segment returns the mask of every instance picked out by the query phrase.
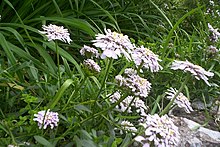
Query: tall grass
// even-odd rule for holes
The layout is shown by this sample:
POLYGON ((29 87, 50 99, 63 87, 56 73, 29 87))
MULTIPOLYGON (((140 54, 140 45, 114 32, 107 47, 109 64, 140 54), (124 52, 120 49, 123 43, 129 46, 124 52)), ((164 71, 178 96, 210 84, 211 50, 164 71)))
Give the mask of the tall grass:
MULTIPOLYGON (((162 61, 163 70, 153 74, 145 69, 141 75, 152 83, 152 88, 149 97, 142 99, 148 108, 147 114, 165 114, 170 107, 166 107, 169 101, 165 99, 165 91, 170 87, 175 87, 185 93, 190 100, 213 101, 219 97, 220 62, 218 53, 212 56, 206 50, 211 43, 208 40, 209 35, 207 24, 216 22, 209 15, 205 15, 206 7, 204 3, 196 1, 194 8, 186 8, 187 1, 182 2, 164 1, 158 0, 154 1, 118 0, 60 0, 42 1, 29 0, 17 1, 3 0, 0 4, 0 64, 0 101, 2 105, 0 109, 0 146, 15 145, 25 145, 27 141, 32 146, 111 146, 126 146, 133 145, 134 139, 141 131, 136 132, 126 131, 120 123, 124 120, 132 121, 138 128, 138 120, 141 116, 137 113, 130 114, 126 112, 119 113, 115 107, 132 93, 120 89, 115 82, 115 76, 124 73, 125 69, 131 67, 136 68, 133 62, 129 62, 123 57, 116 60, 107 59, 95 61, 103 68, 99 74, 88 74, 82 63, 85 58, 79 52, 83 45, 92 45, 92 41, 97 33, 104 33, 105 28, 128 35, 132 42, 138 46, 143 45, 157 54, 162 61), (174 59, 181 60, 187 60, 212 72, 216 75, 209 80, 212 86, 207 86, 202 80, 198 81, 190 76, 188 82, 183 84, 185 78, 185 74, 171 70, 170 65, 174 59), (67 28, 73 41, 69 45, 57 40, 48 42, 46 37, 39 32, 43 25, 54 24, 67 28), (48 109, 59 113, 59 125, 54 129, 39 129, 33 118, 37 112, 48 109), (118 90, 121 90, 123 97, 112 105, 109 100, 111 95, 118 90), (191 23, 191 17, 198 17, 198 21, 191 23), (165 2, 169 8, 164 6, 165 2), (180 13, 177 8, 182 9, 180 13), (174 8, 171 7, 174 2, 174 8), (123 131, 121 135, 119 130, 123 131)), ((219 49, 219 41, 215 46, 219 49)))

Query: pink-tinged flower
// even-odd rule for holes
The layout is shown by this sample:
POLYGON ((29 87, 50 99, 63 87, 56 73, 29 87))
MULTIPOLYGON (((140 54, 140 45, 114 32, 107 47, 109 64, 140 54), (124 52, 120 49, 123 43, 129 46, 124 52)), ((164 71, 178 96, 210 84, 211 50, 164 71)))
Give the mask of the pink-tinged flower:
POLYGON ((189 72, 198 80, 202 79, 209 87, 211 85, 209 84, 207 76, 210 77, 214 76, 214 73, 206 71, 200 66, 196 65, 193 64, 188 61, 180 61, 174 60, 171 66, 171 69, 175 70, 179 70, 178 69, 185 71, 183 72, 189 72))
MULTIPOLYGON (((127 97, 115 107, 120 111, 123 112, 128 111, 126 112, 131 113, 135 111, 142 116, 146 116, 146 114, 147 108, 145 104, 140 98, 131 96, 129 96, 127 97)), ((111 95, 109 100, 110 100, 111 103, 116 103, 121 97, 121 95, 118 91, 116 92, 112 95, 111 95)))
POLYGON ((87 59, 83 61, 83 65, 92 72, 96 72, 99 73, 101 70, 100 66, 93 60, 91 59, 87 59))
POLYGON ((42 27, 44 31, 38 31, 42 34, 46 34, 46 35, 48 39, 48 41, 55 40, 59 40, 64 42, 70 44, 71 40, 72 41, 69 36, 71 35, 69 34, 67 29, 63 29, 65 28, 62 26, 58 26, 51 24, 47 26, 45 25, 42 26, 42 27))
POLYGON ((210 40, 214 42, 217 42, 220 37, 220 32, 218 32, 218 29, 214 29, 211 24, 208 23, 208 27, 210 32, 211 32, 210 36, 210 40))
POLYGON ((81 47, 80 54, 87 57, 94 57, 98 58, 99 56, 98 50, 94 48, 84 45, 82 49, 81 47))
MULTIPOLYGON (((183 93, 179 93, 175 100, 174 99, 174 103, 178 105, 178 107, 182 108, 184 109, 186 113, 191 113, 192 110, 193 112, 193 107, 192 109, 191 104, 186 96, 183 95, 183 93)), ((171 87, 171 88, 166 91, 169 91, 165 93, 167 94, 166 98, 172 100, 178 91, 175 89, 171 87)))
POLYGON ((127 68, 124 73, 125 75, 125 77, 120 76, 122 75, 117 75, 115 78, 117 82, 119 85, 120 86, 124 87, 132 91, 135 96, 146 97, 147 97, 150 91, 151 87, 151 83, 146 80, 148 79, 145 79, 139 76, 135 70, 131 68, 127 68))
MULTIPOLYGON (((135 132, 137 132, 137 130, 131 122, 127 121, 122 121, 121 124, 122 129, 127 133, 130 132, 132 132, 132 135, 135 135, 135 132)), ((121 129, 120 133, 123 134, 123 132, 121 129)))
POLYGON ((158 72, 158 71, 163 69, 162 66, 159 65, 159 61, 162 61, 157 57, 159 56, 155 54, 150 50, 148 49, 143 46, 139 47, 138 47, 133 50, 131 55, 133 60, 136 65, 137 66, 141 66, 146 69, 148 69, 152 72, 158 72))
POLYGON ((118 59, 119 56, 120 58, 122 54, 127 58, 125 59, 130 60, 131 59, 129 53, 131 53, 131 50, 134 48, 127 35, 120 34, 115 32, 113 32, 109 29, 105 30, 105 35, 103 34, 98 34, 96 35, 96 39, 92 41, 94 46, 99 48, 103 51, 101 55, 101 58, 104 59, 107 57, 108 58, 118 59))
POLYGON ((180 138, 177 125, 175 126, 171 118, 170 118, 166 115, 165 115, 161 117, 157 114, 153 115, 148 114, 150 115, 147 115, 145 121, 142 123, 140 123, 141 127, 142 125, 144 129, 143 135, 137 136, 135 139, 136 141, 141 143, 144 146, 151 146, 149 145, 156 146, 166 147, 171 146, 177 146, 178 143, 180 138))
POLYGON ((59 119, 58 117, 58 113, 56 112, 50 112, 50 109, 46 110, 48 111, 42 110, 44 111, 39 111, 38 114, 34 114, 35 117, 37 117, 32 120, 39 122, 38 123, 39 128, 40 130, 43 126, 43 129, 45 129, 49 126, 50 126, 52 130, 55 126, 58 126, 59 119))
POLYGON ((207 50, 207 52, 211 55, 215 55, 219 53, 219 49, 218 49, 214 46, 210 45, 207 50))

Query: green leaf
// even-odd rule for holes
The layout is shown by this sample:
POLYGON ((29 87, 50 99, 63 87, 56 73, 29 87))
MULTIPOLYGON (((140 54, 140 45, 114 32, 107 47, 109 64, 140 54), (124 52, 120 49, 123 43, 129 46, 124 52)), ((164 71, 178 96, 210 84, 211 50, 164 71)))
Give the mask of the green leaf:
POLYGON ((34 136, 35 140, 39 143, 47 147, 54 147, 49 141, 44 138, 40 136, 34 136))
MULTIPOLYGON (((69 53, 62 49, 63 48, 58 47, 59 52, 60 56, 61 56, 70 62, 74 64, 76 68, 82 77, 83 79, 84 75, 80 66, 76 61, 69 53)), ((55 43, 53 42, 43 42, 43 43, 55 52, 56 52, 55 43)))
POLYGON ((78 111, 86 111, 92 113, 92 111, 85 106, 80 104, 75 106, 74 105, 74 109, 76 109, 78 111))
POLYGON ((59 90, 56 94, 54 98, 54 99, 49 106, 50 109, 53 109, 63 95, 66 89, 70 86, 71 86, 71 85, 74 81, 71 79, 67 79, 63 84, 59 90))

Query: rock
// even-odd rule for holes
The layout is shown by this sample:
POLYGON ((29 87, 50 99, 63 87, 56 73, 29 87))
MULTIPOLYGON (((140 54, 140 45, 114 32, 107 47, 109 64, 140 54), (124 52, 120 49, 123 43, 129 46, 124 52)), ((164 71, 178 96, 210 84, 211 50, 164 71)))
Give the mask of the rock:
POLYGON ((197 138, 195 137, 191 139, 187 141, 186 140, 186 145, 184 146, 195 147, 201 147, 202 146, 202 142, 197 138))
POLYGON ((180 136, 180 142, 178 146, 181 147, 219 147, 220 145, 220 132, 211 130, 206 128, 195 122, 189 119, 181 117, 177 117, 173 116, 174 121, 175 125, 179 128, 180 136))

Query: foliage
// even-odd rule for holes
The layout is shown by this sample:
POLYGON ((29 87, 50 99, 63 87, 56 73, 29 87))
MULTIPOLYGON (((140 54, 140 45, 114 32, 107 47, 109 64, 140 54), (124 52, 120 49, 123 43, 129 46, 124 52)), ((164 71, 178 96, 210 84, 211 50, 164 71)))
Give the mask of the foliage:
POLYGON ((147 98, 140 97, 146 105, 148 114, 164 114, 166 109, 170 109, 169 103, 164 94, 168 88, 174 87, 186 94, 190 101, 199 100, 206 103, 213 102, 219 98, 220 74, 220 58, 219 53, 220 41, 214 42, 210 41, 209 23, 215 28, 220 28, 218 21, 220 4, 217 0, 214 6, 207 1, 188 0, 180 1, 168 0, 170 1, 158 0, 153 1, 119 0, 52 0, 48 1, 24 0, 20 2, 16 0, 2 0, 0 4, 0 81, 0 101, 1 105, 0 110, 0 146, 6 146, 10 144, 23 146, 27 145, 34 146, 92 146, 118 146, 122 147, 135 144, 134 138, 141 134, 141 130, 134 132, 126 130, 120 123, 124 120, 128 120, 138 127, 138 119, 142 116, 137 112, 120 112, 115 107, 129 95, 133 93, 118 86, 114 76, 123 75, 126 68, 138 69, 133 62, 128 62, 124 56, 114 60, 109 58, 103 59, 94 59, 101 68, 101 73, 89 74, 83 63, 85 57, 80 54, 80 49, 85 45, 90 46, 98 33, 104 34, 105 28, 128 36, 135 46, 144 46, 159 56, 163 70, 153 73, 145 69, 137 74, 146 79, 153 85, 147 98), (189 77, 181 71, 170 70, 171 63, 175 60, 187 60, 202 67, 206 70, 214 73, 213 77, 209 79, 211 86, 207 86, 203 80, 197 80, 191 76, 189 77), (46 37, 39 32, 43 25, 55 24, 67 28, 73 41, 69 45, 57 40, 48 42, 46 37), (49 109, 59 113, 59 125, 54 129, 40 129, 32 118, 40 111, 49 109), (121 90, 122 98, 112 105, 109 100, 115 91, 121 90), (215 46, 219 51, 214 53, 209 51, 210 44, 215 46), (184 81, 187 76, 188 82, 184 81))

